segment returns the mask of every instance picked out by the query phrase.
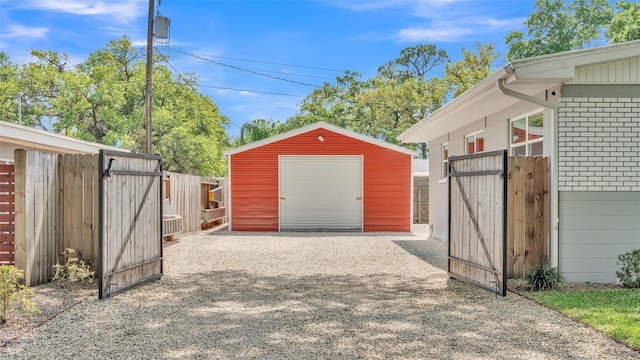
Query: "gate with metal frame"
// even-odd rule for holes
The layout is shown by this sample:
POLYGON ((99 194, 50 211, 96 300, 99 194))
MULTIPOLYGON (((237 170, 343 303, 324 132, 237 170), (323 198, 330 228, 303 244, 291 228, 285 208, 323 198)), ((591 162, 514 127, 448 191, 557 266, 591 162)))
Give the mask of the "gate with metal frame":
POLYGON ((449 227, 448 268, 449 276, 475 285, 506 297, 507 277, 507 211, 507 189, 506 172, 508 159, 506 150, 459 156, 452 156, 448 159, 449 193, 449 227))
POLYGON ((163 273, 162 234, 162 158, 158 155, 150 155, 101 150, 99 162, 101 171, 99 224, 100 228, 98 273, 99 285, 99 298, 103 299, 134 286, 161 278, 163 273))

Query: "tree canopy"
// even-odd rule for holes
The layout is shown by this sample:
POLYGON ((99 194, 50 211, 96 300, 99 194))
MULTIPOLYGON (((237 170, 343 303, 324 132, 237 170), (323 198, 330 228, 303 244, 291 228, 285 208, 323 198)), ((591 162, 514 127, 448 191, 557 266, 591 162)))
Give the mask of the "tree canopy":
POLYGON ((618 1, 615 6, 621 9, 613 15, 610 26, 606 33, 607 38, 609 39, 611 43, 618 43, 640 39, 640 3, 636 2, 632 2, 618 1))
MULTIPOLYGON (((196 74, 173 72, 167 56, 157 52, 153 60, 154 77, 152 132, 153 151, 162 155, 167 170, 206 176, 223 176, 227 173, 222 151, 230 146, 239 146, 312 123, 323 121, 396 144, 398 135, 470 88, 490 74, 493 64, 498 58, 494 45, 477 43, 475 49, 461 48, 461 59, 453 62, 445 51, 432 44, 418 44, 401 49, 397 57, 380 66, 374 76, 366 78, 357 72, 347 70, 335 79, 314 90, 303 99, 298 113, 287 119, 254 119, 243 124, 239 135, 231 141, 224 128, 230 123, 212 99, 197 90, 199 80, 196 74)), ((136 47, 124 36, 91 53, 83 63, 72 66, 67 55, 45 50, 32 50, 32 61, 15 65, 5 53, 0 52, 0 119, 40 128, 60 134, 141 152, 145 147, 144 125, 145 61, 143 49, 136 47)), ((582 48, 604 36, 612 43, 640 39, 640 4, 634 1, 618 1, 613 8, 608 0, 536 0, 533 11, 524 23, 525 31, 511 31, 505 41, 508 47, 507 60, 512 60, 582 48)), ((428 144, 399 144, 417 150, 422 158, 428 157, 428 144)))
MULTIPOLYGON (((31 54, 34 60, 20 65, 13 64, 5 53, 0 53, 0 112, 4 120, 14 122, 22 121, 24 125, 36 127, 72 137, 141 152, 145 149, 144 112, 145 60, 143 51, 133 46, 127 36, 109 42, 106 46, 91 53, 85 61, 73 67, 69 65, 69 56, 51 51, 34 50, 31 54), (21 112, 16 111, 16 100, 21 104, 21 112), (21 98, 15 99, 20 92, 21 98)), ((206 176, 223 176, 226 172, 226 165, 221 152, 230 144, 225 128, 228 121, 209 97, 200 94, 196 89, 197 75, 188 73, 176 74, 171 72, 163 55, 157 54, 154 58, 154 81, 152 129, 153 151, 163 156, 166 170, 206 176)))

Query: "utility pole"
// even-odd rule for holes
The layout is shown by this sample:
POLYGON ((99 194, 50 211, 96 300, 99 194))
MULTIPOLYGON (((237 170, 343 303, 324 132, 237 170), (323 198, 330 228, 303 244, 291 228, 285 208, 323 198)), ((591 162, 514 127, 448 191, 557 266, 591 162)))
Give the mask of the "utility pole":
POLYGON ((146 58, 146 75, 145 98, 145 117, 146 139, 146 153, 151 155, 152 151, 151 121, 152 109, 152 81, 153 59, 153 45, 154 3, 155 0, 149 0, 148 24, 146 58))
POLYGON ((22 102, 24 95, 22 92, 19 92, 18 95, 18 116, 19 124, 22 125, 22 102))

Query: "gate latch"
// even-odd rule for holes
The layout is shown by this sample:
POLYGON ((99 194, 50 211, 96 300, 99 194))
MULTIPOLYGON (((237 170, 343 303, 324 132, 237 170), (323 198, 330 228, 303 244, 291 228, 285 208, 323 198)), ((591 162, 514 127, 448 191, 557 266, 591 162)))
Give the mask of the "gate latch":
POLYGON ((108 164, 107 169, 104 170, 102 176, 103 174, 103 178, 106 177, 110 177, 112 174, 112 169, 111 171, 112 164, 115 159, 114 158, 110 158, 108 164))

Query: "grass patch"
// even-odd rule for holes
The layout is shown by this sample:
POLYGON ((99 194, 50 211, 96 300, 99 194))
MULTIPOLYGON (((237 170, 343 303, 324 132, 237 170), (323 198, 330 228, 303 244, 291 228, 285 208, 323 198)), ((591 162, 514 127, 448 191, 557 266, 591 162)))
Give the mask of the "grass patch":
POLYGON ((605 333, 614 339, 640 350, 640 289, 612 289, 608 290, 588 290, 532 292, 525 294, 530 299, 549 307, 605 333))

